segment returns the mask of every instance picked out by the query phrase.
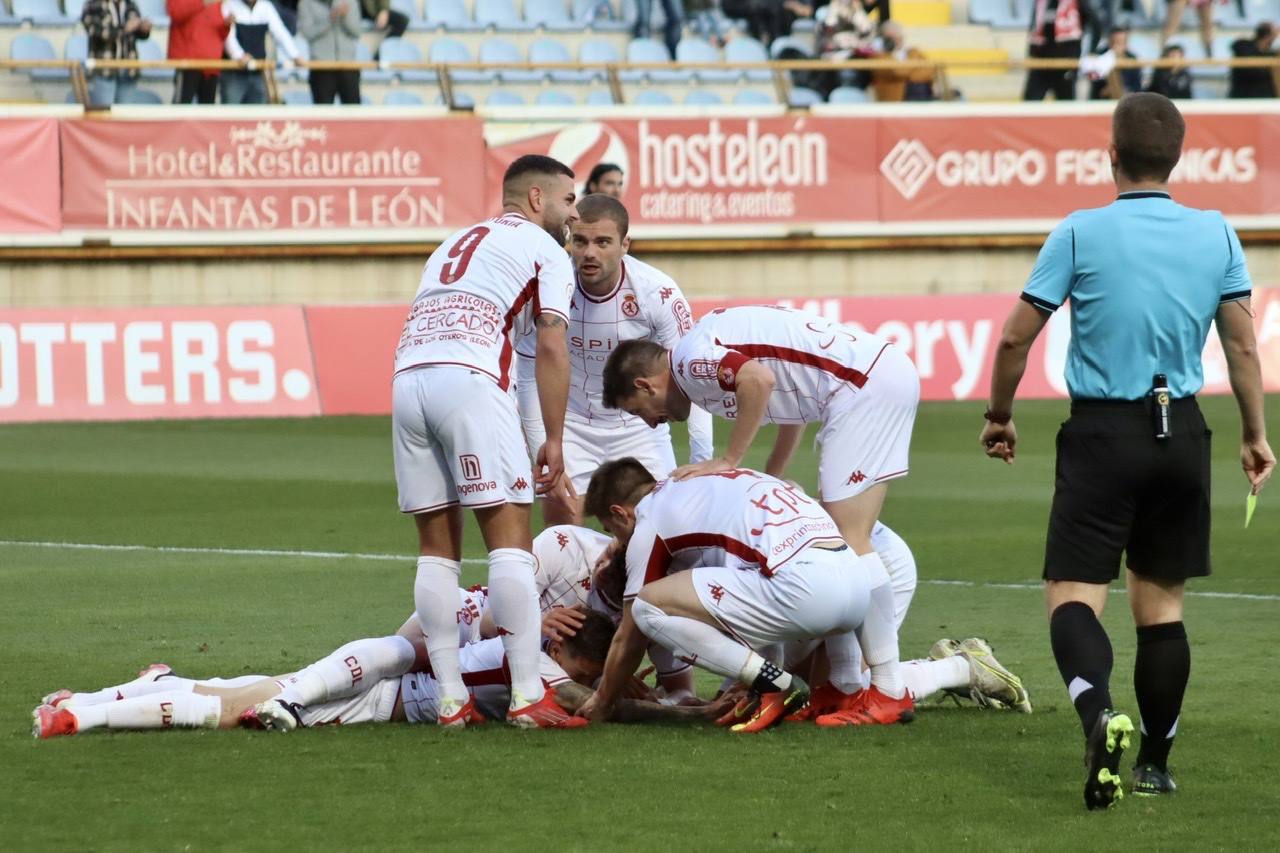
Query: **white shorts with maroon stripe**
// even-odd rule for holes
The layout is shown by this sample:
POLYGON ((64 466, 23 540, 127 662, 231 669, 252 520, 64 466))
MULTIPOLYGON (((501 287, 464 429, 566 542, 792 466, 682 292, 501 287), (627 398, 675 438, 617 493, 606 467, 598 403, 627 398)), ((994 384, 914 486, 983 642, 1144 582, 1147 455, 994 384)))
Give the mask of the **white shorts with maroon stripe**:
POLYGON ((913 363, 896 345, 885 348, 862 389, 845 388, 836 393, 825 407, 823 422, 817 437, 821 446, 819 458, 819 480, 822 499, 828 503, 853 497, 878 483, 905 476, 909 467, 909 447, 920 394, 919 376, 913 363))
POLYGON ((426 366, 400 372, 393 380, 393 455, 401 512, 417 513, 440 509, 456 503, 475 508, 508 503, 529 504, 534 499, 533 475, 513 398, 485 374, 464 367, 426 366))
POLYGON ((755 650, 773 644, 848 632, 862 624, 868 603, 869 591, 866 574, 850 548, 832 552, 811 546, 768 578, 757 570, 720 567, 690 569, 693 585, 702 605, 723 627, 726 633, 755 650))
POLYGON ((591 424, 575 419, 566 419, 563 443, 564 465, 578 494, 584 495, 592 475, 603 462, 634 456, 656 480, 664 480, 676 466, 668 426, 652 429, 639 420, 627 425, 611 424, 591 424))
POLYGON ((304 727, 327 725, 352 725, 361 723, 390 721, 401 686, 401 678, 388 678, 377 682, 361 693, 331 702, 309 706, 300 709, 301 722, 304 727))

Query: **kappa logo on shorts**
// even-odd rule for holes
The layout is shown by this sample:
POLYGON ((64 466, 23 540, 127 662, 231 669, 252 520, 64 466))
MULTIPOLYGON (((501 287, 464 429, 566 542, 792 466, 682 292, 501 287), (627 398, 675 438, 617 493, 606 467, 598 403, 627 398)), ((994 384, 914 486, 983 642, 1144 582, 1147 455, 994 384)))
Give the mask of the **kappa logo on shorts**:
POLYGON ((459 456, 460 467, 465 480, 472 481, 481 480, 483 476, 480 462, 477 456, 473 454, 463 454, 459 456))
POLYGON ((866 475, 859 470, 855 470, 848 479, 847 484, 852 485, 860 484, 862 482, 866 479, 866 475))
POLYGON ((638 315, 640 310, 636 297, 632 294, 625 294, 621 306, 622 313, 629 318, 633 318, 638 315))
POLYGON ((519 477, 514 483, 512 488, 518 491, 522 491, 528 488, 528 483, 523 477, 519 477))
POLYGON ((725 592, 724 588, 718 584, 712 583, 707 585, 709 586, 709 593, 717 605, 719 605, 725 592))
POLYGON ((568 536, 562 532, 556 532, 556 538, 561 551, 565 550, 569 542, 568 536))

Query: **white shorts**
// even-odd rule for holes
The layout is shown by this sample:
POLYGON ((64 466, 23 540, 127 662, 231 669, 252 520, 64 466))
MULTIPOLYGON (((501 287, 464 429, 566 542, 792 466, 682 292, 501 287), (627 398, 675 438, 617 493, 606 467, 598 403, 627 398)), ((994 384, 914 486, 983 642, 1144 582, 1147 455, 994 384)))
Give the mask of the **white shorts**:
POLYGON ((593 424, 574 419, 566 419, 563 446, 565 469, 571 478, 578 494, 583 495, 595 470, 604 462, 633 456, 658 480, 664 479, 676 466, 669 429, 665 424, 654 430, 639 421, 630 426, 593 424))
POLYGON ((463 367, 425 366, 398 373, 393 380, 393 451, 400 510, 406 513, 422 513, 459 503, 474 508, 509 503, 532 504, 534 491, 533 476, 513 398, 499 388, 490 377, 463 367))
POLYGON ((434 723, 437 719, 440 701, 438 683, 429 675, 421 673, 409 673, 396 680, 401 696, 406 719, 410 723, 434 723))
POLYGON ((702 606, 718 620, 728 634, 757 651, 772 644, 844 633, 862 625, 868 604, 869 592, 865 571, 860 569, 851 548, 835 552, 811 547, 779 569, 772 577, 766 577, 757 570, 714 567, 692 569, 691 579, 702 606))
POLYGON ((919 376, 913 363, 898 346, 887 346, 862 389, 846 388, 836 393, 828 403, 817 439, 821 447, 819 459, 819 478, 822 500, 831 502, 854 497, 877 483, 905 476, 908 472, 909 447, 920 394, 919 376))
POLYGON ((309 727, 328 725, 351 725, 370 722, 390 722, 401 684, 401 678, 389 678, 379 681, 363 692, 349 697, 317 705, 308 706, 301 709, 302 726, 309 727))

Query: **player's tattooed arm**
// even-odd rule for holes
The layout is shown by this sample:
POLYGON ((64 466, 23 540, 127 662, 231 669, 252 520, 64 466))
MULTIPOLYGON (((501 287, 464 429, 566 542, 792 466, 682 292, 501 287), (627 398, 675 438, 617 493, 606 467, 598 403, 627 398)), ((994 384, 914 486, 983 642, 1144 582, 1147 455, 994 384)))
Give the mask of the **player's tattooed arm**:
MULTIPOLYGON (((700 706, 669 706, 653 701, 623 698, 617 701, 611 721, 624 723, 658 721, 703 721, 723 713, 714 703, 700 706)), ((577 711, 592 694, 592 690, 575 682, 565 682, 555 687, 555 701, 571 713, 577 711)))
POLYGON ((564 318, 560 315, 544 312, 537 317, 535 321, 536 326, 542 328, 553 329, 558 327, 567 329, 567 324, 564 318))

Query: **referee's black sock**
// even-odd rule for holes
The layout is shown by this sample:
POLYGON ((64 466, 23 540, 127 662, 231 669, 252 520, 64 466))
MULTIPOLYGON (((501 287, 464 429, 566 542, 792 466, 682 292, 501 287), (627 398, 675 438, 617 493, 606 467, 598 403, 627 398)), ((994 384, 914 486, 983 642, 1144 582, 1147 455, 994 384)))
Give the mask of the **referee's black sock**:
POLYGON ((1054 610, 1050 618, 1051 644, 1059 670, 1081 720, 1085 736, 1089 735, 1101 711, 1111 708, 1109 681, 1113 663, 1112 648, 1106 632, 1091 607, 1082 602, 1072 601, 1061 605, 1054 610))
POLYGON ((1190 649, 1183 621, 1137 627, 1137 650, 1134 675, 1134 685, 1142 723, 1142 735, 1137 764, 1151 763, 1166 770, 1190 670, 1190 649))

